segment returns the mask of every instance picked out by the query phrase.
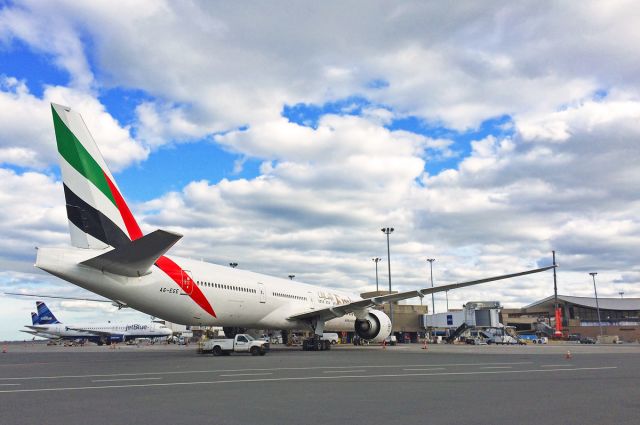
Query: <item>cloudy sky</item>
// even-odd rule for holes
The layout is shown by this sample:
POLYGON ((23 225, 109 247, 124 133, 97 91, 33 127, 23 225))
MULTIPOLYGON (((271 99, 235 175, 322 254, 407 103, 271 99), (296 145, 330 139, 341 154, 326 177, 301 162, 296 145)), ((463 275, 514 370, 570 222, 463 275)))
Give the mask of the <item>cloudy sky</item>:
MULTIPOLYGON (((386 285, 386 240, 379 228, 392 225, 391 261, 394 290, 428 286, 427 258, 433 257, 435 284, 451 283, 550 264, 551 249, 557 250, 559 293, 591 297, 593 288, 588 272, 596 270, 600 297, 639 297, 640 191, 640 6, 631 1, 587 2, 404 2, 397 4, 371 1, 301 2, 26 1, 0 1, 0 284, 3 291, 22 291, 73 296, 92 295, 34 268, 34 246, 67 245, 69 239, 49 102, 62 103, 80 111, 145 232, 163 227, 186 235, 171 253, 221 263, 238 262, 241 268, 354 291, 375 290, 374 256, 382 257, 380 285, 386 285)), ((500 300, 505 306, 521 306, 553 293, 552 275, 544 274, 449 293, 451 308, 470 300, 500 300)), ((145 315, 82 302, 49 302, 62 321, 149 320, 145 315)), ((0 296, 0 339, 24 337, 16 330, 27 322, 35 300, 0 296)), ((436 297, 436 311, 444 310, 444 296, 436 297)))

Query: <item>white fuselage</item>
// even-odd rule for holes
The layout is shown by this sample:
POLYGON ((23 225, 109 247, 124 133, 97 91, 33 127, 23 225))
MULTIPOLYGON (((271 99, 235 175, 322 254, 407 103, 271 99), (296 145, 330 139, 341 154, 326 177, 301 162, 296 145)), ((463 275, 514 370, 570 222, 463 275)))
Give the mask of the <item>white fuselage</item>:
MULTIPOLYGON (((100 254, 95 250, 72 248, 39 248, 35 266, 67 281, 138 310, 172 322, 188 325, 240 327, 259 329, 299 329, 307 327, 308 323, 288 319, 290 316, 359 300, 359 296, 335 290, 199 261, 170 256, 193 281, 215 312, 215 317, 203 309, 192 297, 195 288, 183 289, 158 267, 152 267, 150 274, 138 277, 126 277, 96 270, 78 263, 100 254)), ((324 329, 339 331, 353 330, 355 317, 351 314, 328 321, 324 329)))
POLYGON ((74 338, 97 339, 104 338, 109 339, 106 335, 111 334, 114 339, 127 340, 137 338, 165 338, 172 335, 172 331, 167 327, 163 325, 153 324, 148 325, 140 324, 70 324, 60 324, 38 325, 34 325, 32 328, 45 335, 63 338, 74 338))

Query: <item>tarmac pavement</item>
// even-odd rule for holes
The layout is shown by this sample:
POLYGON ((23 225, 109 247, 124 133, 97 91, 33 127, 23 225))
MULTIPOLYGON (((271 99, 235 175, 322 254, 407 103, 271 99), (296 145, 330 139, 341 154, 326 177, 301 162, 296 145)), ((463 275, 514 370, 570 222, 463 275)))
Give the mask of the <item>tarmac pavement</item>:
POLYGON ((120 346, 114 349, 94 346, 76 347, 48 347, 41 344, 20 343, 8 345, 8 353, 0 354, 0 424, 110 424, 119 423, 164 424, 200 423, 213 424, 343 424, 353 422, 371 424, 499 424, 504 423, 527 424, 555 423, 570 424, 637 424, 640 412, 640 344, 605 346, 558 345, 517 347, 499 346, 430 345, 426 351, 416 344, 386 348, 342 346, 327 352, 303 352, 299 349, 275 348, 263 358, 240 354, 223 357, 196 354, 196 346, 120 346))

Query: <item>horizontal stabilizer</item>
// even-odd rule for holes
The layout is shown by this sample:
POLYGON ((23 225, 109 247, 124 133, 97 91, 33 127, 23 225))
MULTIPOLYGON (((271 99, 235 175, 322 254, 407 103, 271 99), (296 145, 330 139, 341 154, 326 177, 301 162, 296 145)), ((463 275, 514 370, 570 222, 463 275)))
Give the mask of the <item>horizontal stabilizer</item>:
POLYGON ((114 249, 106 253, 82 262, 80 264, 111 273, 124 276, 135 277, 141 276, 149 273, 151 268, 157 260, 169 250, 178 240, 182 238, 182 235, 162 230, 156 230, 156 231, 114 249))

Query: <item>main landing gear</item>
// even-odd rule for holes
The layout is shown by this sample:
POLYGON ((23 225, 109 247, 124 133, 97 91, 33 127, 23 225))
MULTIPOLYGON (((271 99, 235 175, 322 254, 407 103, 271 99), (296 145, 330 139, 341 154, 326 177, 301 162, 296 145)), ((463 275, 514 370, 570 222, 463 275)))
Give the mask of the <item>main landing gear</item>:
POLYGON ((310 323, 313 330, 314 331, 312 336, 304 340, 303 341, 303 351, 321 351, 330 350, 331 344, 329 340, 323 340, 322 336, 324 328, 324 321, 315 319, 310 323))
POLYGON ((323 351, 331 349, 331 345, 330 341, 326 340, 322 340, 320 335, 315 335, 315 334, 309 338, 303 339, 303 351, 323 351))

